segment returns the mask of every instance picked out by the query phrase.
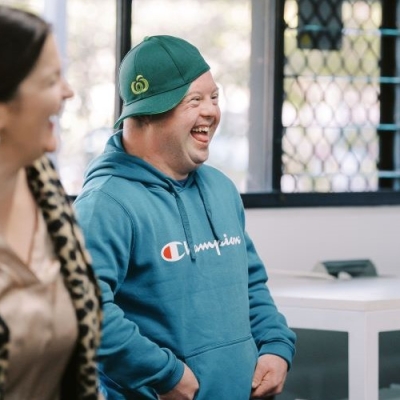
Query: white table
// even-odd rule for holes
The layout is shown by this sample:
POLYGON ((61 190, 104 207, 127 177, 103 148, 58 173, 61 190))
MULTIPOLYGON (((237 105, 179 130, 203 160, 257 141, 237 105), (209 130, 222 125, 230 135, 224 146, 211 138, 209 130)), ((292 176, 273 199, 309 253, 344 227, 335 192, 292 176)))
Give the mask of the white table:
POLYGON ((271 274, 268 285, 278 308, 285 316, 290 327, 308 329, 339 331, 348 332, 349 376, 349 400, 377 400, 379 396, 379 332, 400 330, 400 277, 379 277, 355 278, 348 280, 312 278, 308 277, 291 277, 271 274))

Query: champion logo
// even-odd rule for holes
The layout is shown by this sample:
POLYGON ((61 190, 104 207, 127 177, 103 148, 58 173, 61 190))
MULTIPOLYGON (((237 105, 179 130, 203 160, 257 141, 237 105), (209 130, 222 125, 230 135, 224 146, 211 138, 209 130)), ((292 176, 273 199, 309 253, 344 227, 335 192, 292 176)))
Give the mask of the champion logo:
POLYGON ((186 255, 189 255, 189 249, 186 242, 181 243, 183 242, 174 241, 169 243, 163 247, 161 253, 162 257, 165 261, 172 262, 178 261, 186 255))
MULTIPOLYGON (((161 255, 164 260, 168 262, 175 262, 181 260, 185 256, 190 254, 189 248, 186 241, 182 242, 178 241, 172 241, 167 244, 163 247, 161 251, 161 255)), ((221 253, 220 248, 227 246, 235 246, 241 244, 241 240, 240 236, 232 237, 228 237, 225 233, 223 240, 215 240, 202 243, 194 245, 194 249, 195 253, 202 251, 215 250, 220 257, 221 253)))

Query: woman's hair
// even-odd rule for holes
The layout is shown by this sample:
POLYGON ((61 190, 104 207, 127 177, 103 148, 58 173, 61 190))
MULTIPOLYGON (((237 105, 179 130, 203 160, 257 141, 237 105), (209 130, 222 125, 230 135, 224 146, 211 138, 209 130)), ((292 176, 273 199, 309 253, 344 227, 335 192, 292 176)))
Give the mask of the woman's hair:
POLYGON ((51 31, 51 26, 41 18, 29 12, 6 6, 0 5, 0 102, 4 102, 12 99, 16 94, 20 84, 29 74, 38 59, 46 39, 51 31))

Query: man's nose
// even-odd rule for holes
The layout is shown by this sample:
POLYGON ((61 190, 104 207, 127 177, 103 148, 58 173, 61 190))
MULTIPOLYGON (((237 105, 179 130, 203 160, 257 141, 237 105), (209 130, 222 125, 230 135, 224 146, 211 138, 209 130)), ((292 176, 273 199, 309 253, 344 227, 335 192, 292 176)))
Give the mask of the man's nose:
POLYGON ((203 101, 201 113, 204 116, 209 117, 213 117, 217 116, 220 112, 219 106, 215 99, 207 99, 203 101))

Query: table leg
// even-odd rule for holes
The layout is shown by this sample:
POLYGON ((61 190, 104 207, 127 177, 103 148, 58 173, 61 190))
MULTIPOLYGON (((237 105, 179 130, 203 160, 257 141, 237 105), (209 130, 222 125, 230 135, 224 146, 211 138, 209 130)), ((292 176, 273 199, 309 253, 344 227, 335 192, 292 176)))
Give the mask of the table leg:
POLYGON ((349 332, 349 400, 377 400, 379 397, 379 334, 370 323, 368 325, 368 317, 361 315, 355 319, 355 326, 349 332))

